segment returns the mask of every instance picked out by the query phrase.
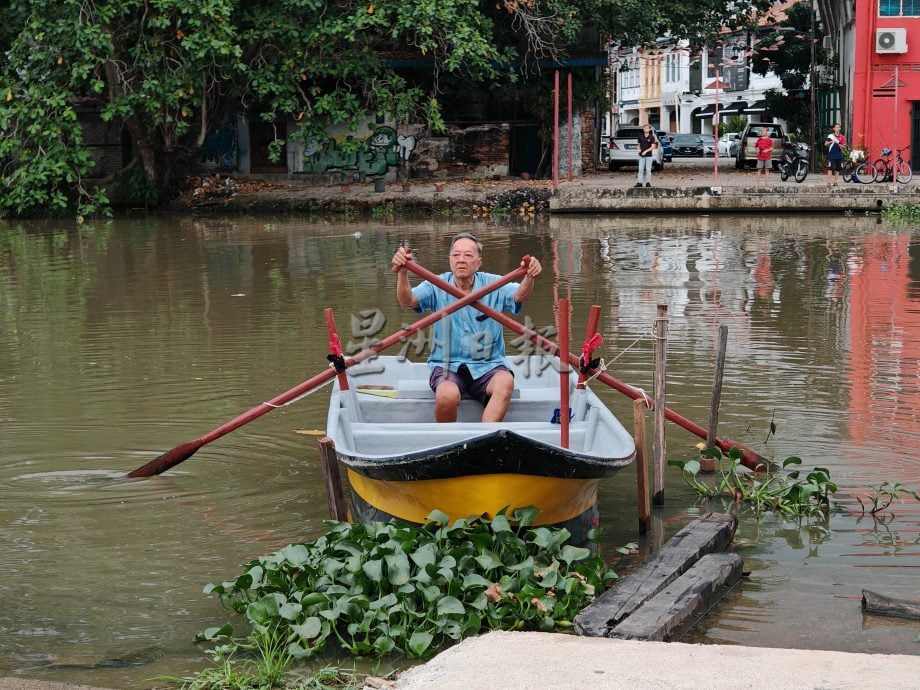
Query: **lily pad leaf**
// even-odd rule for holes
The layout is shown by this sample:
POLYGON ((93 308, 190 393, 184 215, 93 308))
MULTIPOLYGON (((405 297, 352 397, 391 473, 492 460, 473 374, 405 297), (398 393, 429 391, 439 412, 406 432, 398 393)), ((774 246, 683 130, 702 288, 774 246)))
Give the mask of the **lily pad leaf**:
POLYGON ((388 578, 391 584, 398 586, 408 583, 410 578, 410 569, 409 560, 405 553, 401 552, 385 556, 385 561, 387 566, 388 578))
POLYGON ((291 630, 304 640, 312 640, 320 635, 322 627, 321 621, 318 617, 312 616, 305 620, 303 624, 291 626, 291 630))
POLYGON ((409 651, 416 656, 422 656, 427 650, 431 644, 433 637, 431 633, 418 631, 412 634, 408 643, 409 651))
POLYGON ((437 608, 438 615, 458 614, 462 615, 465 611, 463 603, 453 596, 445 596, 438 601, 437 608))

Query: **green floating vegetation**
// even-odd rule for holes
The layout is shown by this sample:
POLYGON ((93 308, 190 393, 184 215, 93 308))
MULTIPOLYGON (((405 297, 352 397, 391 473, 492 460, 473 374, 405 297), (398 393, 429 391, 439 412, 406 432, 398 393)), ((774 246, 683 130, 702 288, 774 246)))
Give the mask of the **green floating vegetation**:
POLYGON ((791 456, 782 461, 783 472, 740 473, 742 451, 737 447, 731 447, 725 456, 719 448, 713 447, 701 451, 701 456, 717 460, 719 477, 711 484, 699 478, 700 464, 698 460, 683 461, 671 459, 667 464, 679 468, 686 483, 705 499, 728 497, 739 503, 750 505, 756 513, 776 511, 789 516, 828 516, 831 508, 830 498, 837 490, 837 485, 831 480, 829 469, 817 467, 800 479, 800 470, 785 471, 790 465, 799 465, 803 462, 799 457, 791 456))
POLYGON ((920 502, 920 493, 905 486, 900 482, 890 482, 886 480, 878 485, 871 485, 867 488, 872 492, 866 498, 865 503, 859 495, 855 497, 861 508, 862 514, 866 513, 867 507, 870 514, 875 515, 884 511, 890 507, 892 503, 901 503, 904 497, 911 497, 920 502))
MULTIPOLYGON (((462 638, 490 630, 557 630, 571 628, 574 616, 594 599, 617 574, 587 548, 567 544, 571 534, 563 528, 532 527, 537 508, 516 509, 509 518, 503 511, 493 519, 471 518, 450 523, 446 514, 435 510, 424 526, 411 526, 395 521, 367 525, 328 521, 328 533, 309 543, 292 544, 274 554, 251 561, 237 580, 206 586, 205 594, 217 594, 225 607, 245 617, 250 629, 249 636, 235 639, 231 625, 205 630, 199 639, 230 642, 222 651, 273 648, 292 661, 306 659, 335 646, 354 655, 379 656, 395 653, 410 657, 423 657, 462 638)), ((617 550, 627 555, 633 544, 617 550)))
POLYGON ((904 223, 920 222, 920 205, 914 204, 893 204, 884 208, 881 213, 882 217, 888 221, 904 223))

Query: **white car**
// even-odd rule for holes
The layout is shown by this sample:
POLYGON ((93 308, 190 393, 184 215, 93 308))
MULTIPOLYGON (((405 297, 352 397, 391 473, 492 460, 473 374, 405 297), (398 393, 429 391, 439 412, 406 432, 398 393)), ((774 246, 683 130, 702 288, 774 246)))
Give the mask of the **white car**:
MULTIPOLYGON (((617 171, 621 166, 628 165, 638 167, 638 135, 644 129, 640 126, 623 126, 618 129, 614 137, 610 139, 609 148, 609 162, 608 166, 610 171, 617 171)), ((652 166, 654 170, 661 170, 663 166, 663 148, 660 144, 652 154, 653 161, 652 166)))
POLYGON ((731 133, 726 133, 721 135, 718 141, 718 152, 720 156, 730 156, 732 153, 732 146, 740 137, 740 133, 733 132, 731 133))

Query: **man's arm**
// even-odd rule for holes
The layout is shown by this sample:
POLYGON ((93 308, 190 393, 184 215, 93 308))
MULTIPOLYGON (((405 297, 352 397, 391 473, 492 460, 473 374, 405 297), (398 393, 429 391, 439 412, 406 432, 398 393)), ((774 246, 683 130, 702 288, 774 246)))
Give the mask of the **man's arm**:
POLYGON ((419 303, 412 291, 408 276, 408 272, 404 267, 406 261, 412 260, 411 249, 400 247, 394 256, 391 263, 394 269, 397 270, 397 286, 396 288, 397 300, 400 306, 407 308, 417 308, 419 303))
POLYGON ((536 276, 538 276, 542 270, 540 263, 536 258, 530 256, 530 262, 528 266, 527 271, 514 295, 514 301, 519 304, 524 302, 529 298, 533 291, 536 276))

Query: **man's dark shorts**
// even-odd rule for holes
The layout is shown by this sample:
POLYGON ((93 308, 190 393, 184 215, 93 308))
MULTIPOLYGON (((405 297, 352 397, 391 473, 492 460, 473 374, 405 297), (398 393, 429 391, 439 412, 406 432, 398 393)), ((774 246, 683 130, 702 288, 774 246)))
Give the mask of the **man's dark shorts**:
POLYGON ((466 365, 462 365, 456 373, 437 366, 433 368, 429 380, 430 387, 434 392, 439 384, 447 380, 454 382, 458 387, 461 394, 478 401, 485 406, 488 402, 489 397, 486 391, 490 380, 498 371, 506 371, 514 375, 509 368, 504 365, 499 365, 489 371, 478 379, 474 379, 466 365))
POLYGON ((842 172, 842 159, 829 159, 828 162, 829 170, 833 172, 842 172))

